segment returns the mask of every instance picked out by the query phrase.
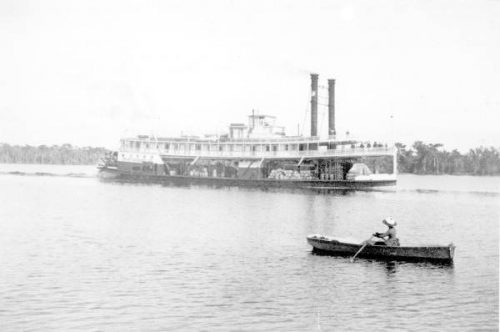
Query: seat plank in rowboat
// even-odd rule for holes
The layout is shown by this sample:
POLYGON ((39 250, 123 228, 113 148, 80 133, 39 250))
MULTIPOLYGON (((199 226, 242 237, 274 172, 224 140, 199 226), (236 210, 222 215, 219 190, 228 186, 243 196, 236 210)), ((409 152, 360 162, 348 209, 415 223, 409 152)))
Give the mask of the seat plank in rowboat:
MULTIPOLYGON (((453 259, 455 246, 451 244, 447 246, 396 246, 374 245, 368 245, 359 253, 358 257, 387 259, 404 260, 435 261, 452 263, 453 259)), ((308 243, 312 246, 314 252, 342 256, 351 256, 356 254, 363 244, 346 242, 348 241, 320 235, 311 235, 307 237, 308 243)))

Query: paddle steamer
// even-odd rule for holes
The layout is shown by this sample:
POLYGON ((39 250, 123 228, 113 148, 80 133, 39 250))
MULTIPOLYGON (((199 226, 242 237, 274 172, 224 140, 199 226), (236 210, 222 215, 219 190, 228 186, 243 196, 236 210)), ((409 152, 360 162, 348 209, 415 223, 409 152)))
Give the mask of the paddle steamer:
POLYGON ((318 136, 318 74, 311 74, 311 129, 310 136, 286 136, 283 127, 277 126, 275 117, 252 112, 247 123, 231 123, 227 134, 218 136, 194 137, 190 136, 168 137, 139 136, 121 139, 119 150, 106 156, 98 167, 102 177, 116 177, 129 180, 231 185, 241 186, 245 185, 271 187, 275 186, 356 189, 370 187, 395 185, 397 174, 397 150, 394 146, 371 141, 360 141, 347 138, 339 139, 335 130, 335 79, 328 80, 328 135, 322 137, 318 136))

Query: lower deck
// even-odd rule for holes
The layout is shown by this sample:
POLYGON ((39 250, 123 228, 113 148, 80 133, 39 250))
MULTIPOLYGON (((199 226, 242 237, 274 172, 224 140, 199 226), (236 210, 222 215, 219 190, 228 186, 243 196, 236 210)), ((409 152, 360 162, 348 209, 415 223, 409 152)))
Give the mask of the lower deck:
POLYGON ((331 158, 316 157, 312 158, 266 159, 218 159, 205 157, 152 155, 148 158, 130 161, 118 158, 118 152, 103 160, 99 167, 103 177, 107 175, 118 175, 123 178, 132 179, 152 180, 205 183, 214 184, 245 185, 271 187, 304 187, 327 188, 360 188, 382 186, 396 185, 396 167, 393 156, 359 157, 350 156, 331 158))
POLYGON ((230 177, 215 177, 195 176, 171 175, 148 173, 131 172, 120 169, 108 169, 104 167, 100 169, 100 178, 111 178, 128 182, 168 183, 180 185, 193 184, 223 186, 268 187, 299 188, 337 189, 344 189, 353 190, 367 188, 386 186, 393 186, 397 183, 395 179, 383 180, 369 180, 365 181, 345 180, 300 179, 276 179, 272 178, 260 179, 250 179, 230 177))

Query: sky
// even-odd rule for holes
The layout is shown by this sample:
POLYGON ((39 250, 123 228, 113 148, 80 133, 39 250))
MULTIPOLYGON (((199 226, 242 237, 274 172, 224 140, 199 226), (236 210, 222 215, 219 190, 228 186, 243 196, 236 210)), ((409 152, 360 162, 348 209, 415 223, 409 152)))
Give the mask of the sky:
MULTIPOLYGON (((162 136, 223 134, 229 123, 245 122, 252 110, 276 116, 278 125, 284 125, 289 135, 310 133, 310 72, 319 74, 320 86, 326 87, 328 78, 336 79, 336 128, 341 138, 347 130, 353 138, 411 144, 416 140, 444 144, 445 148, 463 151, 480 146, 500 146, 500 0, 417 0, 243 1, 214 0, 150 1, 110 0, 88 1, 50 1, 2 0, 0 4, 0 142, 12 144, 47 145, 68 143, 79 146, 100 146, 116 148, 121 137, 147 133, 162 136)), ((319 106, 319 132, 326 136, 327 108, 319 106)), ((326 88, 320 90, 320 103, 327 105, 326 88)))

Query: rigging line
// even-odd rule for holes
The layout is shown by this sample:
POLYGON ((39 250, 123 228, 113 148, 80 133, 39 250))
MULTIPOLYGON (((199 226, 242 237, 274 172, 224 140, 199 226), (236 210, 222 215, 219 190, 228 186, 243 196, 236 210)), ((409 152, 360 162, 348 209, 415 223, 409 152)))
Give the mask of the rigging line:
POLYGON ((321 119, 319 125, 319 129, 321 129, 323 125, 324 120, 326 113, 327 112, 322 111, 321 114, 321 119))
MULTIPOLYGON (((310 110, 309 107, 310 107, 308 102, 307 105, 305 108, 304 116, 301 128, 300 129, 300 136, 303 136, 304 132, 304 130, 307 118, 308 115, 310 110)), ((312 100, 312 91, 309 91, 309 101, 312 100)))
POLYGON ((304 117, 301 128, 300 133, 301 137, 303 134, 303 133, 307 117, 308 113, 308 109, 306 108, 304 113, 304 117))

